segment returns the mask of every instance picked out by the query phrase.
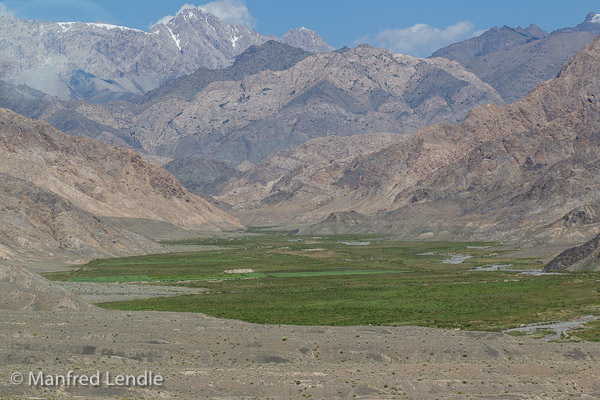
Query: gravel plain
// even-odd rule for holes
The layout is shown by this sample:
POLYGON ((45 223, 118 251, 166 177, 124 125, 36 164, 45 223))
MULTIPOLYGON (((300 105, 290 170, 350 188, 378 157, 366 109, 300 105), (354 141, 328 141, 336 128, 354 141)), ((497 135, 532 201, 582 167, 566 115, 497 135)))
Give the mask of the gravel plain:
POLYGON ((0 393, 6 398, 142 398, 223 399, 259 398, 286 399, 350 399, 437 399, 460 398, 487 399, 567 399, 600 398, 599 361, 599 345, 594 343, 550 343, 528 338, 517 338, 497 333, 471 332, 413 327, 313 327, 257 325, 188 313, 95 311, 0 311, 0 393), (41 387, 28 385, 27 378, 30 371, 64 375, 71 371, 81 374, 108 373, 112 375, 142 374, 148 370, 165 378, 163 386, 143 387, 116 387, 103 384, 98 387, 41 387), (16 372, 25 375, 25 382, 19 385, 10 384, 10 376, 16 372))

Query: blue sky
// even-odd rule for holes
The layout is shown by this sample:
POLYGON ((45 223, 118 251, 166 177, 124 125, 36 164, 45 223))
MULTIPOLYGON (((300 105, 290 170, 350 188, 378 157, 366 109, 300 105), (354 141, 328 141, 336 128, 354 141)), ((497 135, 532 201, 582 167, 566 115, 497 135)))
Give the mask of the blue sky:
POLYGON ((464 39, 495 26, 526 26, 533 23, 548 31, 578 24, 590 10, 600 12, 600 0, 577 0, 573 2, 562 0, 505 0, 501 1, 475 0, 452 1, 446 0, 368 0, 305 0, 301 1, 287 0, 169 0, 0 0, 0 14, 7 13, 23 18, 59 21, 105 22, 147 30, 151 24, 168 15, 173 15, 185 4, 204 7, 231 23, 240 23, 248 26, 263 34, 274 34, 279 37, 289 29, 304 26, 315 30, 336 48, 366 42, 395 51, 418 56, 426 56, 439 47, 464 39))

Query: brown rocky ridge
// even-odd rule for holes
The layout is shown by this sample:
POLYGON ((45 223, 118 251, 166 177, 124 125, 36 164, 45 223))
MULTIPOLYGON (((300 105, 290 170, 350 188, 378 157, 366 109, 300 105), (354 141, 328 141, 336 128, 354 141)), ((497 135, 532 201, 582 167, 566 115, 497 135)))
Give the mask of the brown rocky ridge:
POLYGON ((50 191, 23 180, 0 174, 0 262, 14 264, 18 263, 33 266, 40 266, 54 262, 75 261, 101 257, 129 255, 163 251, 157 242, 123 229, 117 229, 104 223, 97 217, 50 191))
POLYGON ((572 271, 579 271, 583 270, 590 271, 596 271, 600 270, 600 234, 589 241, 581 245, 567 249, 561 253, 549 262, 544 269, 546 272, 567 270, 572 271))
MULTIPOLYGON (((385 149, 350 167, 336 184, 348 190, 346 194, 310 213, 309 218, 324 218, 334 211, 353 211, 370 215, 369 222, 352 227, 349 231, 395 232, 404 237, 475 238, 490 240, 517 240, 576 243, 595 235, 598 229, 595 217, 581 218, 581 213, 594 209, 600 184, 598 177, 600 146, 599 132, 600 88, 597 79, 600 69, 600 39, 596 39, 577 54, 561 71, 557 78, 539 85, 522 99, 507 106, 486 105, 473 109, 460 125, 452 124, 431 125, 421 130, 408 140, 385 149)), ((319 225, 305 231, 320 231, 319 225)))

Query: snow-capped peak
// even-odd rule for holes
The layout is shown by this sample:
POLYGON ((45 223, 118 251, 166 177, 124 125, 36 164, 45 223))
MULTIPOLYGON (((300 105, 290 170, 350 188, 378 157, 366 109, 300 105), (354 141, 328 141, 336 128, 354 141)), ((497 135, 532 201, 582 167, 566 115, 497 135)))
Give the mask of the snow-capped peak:
POLYGON ((600 14, 593 14, 595 15, 591 18, 590 22, 595 23, 600 23, 600 14))
POLYGON ((135 31, 137 32, 148 33, 138 29, 121 26, 109 24, 101 23, 97 23, 75 22, 58 22, 58 24, 64 32, 68 31, 72 26, 76 24, 80 24, 96 28, 111 30, 117 29, 122 30, 135 31))

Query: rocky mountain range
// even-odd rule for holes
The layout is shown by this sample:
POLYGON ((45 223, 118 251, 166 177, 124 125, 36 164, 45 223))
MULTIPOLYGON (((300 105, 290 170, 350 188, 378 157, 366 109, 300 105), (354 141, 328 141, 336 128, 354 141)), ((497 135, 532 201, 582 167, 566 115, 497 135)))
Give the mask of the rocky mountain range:
MULTIPOLYGON (((311 215, 325 218, 332 212, 355 211, 369 216, 364 223, 350 227, 346 231, 394 232, 402 237, 423 238, 475 238, 497 240, 517 240, 521 242, 574 243, 583 241, 598 233, 597 194, 600 189, 598 173, 600 118, 600 86, 596 78, 600 72, 600 38, 596 38, 563 67, 556 79, 540 84, 523 98, 507 106, 487 105, 474 108, 460 125, 452 124, 431 125, 421 130, 408 140, 389 147, 362 160, 348 169, 336 185, 347 189, 347 194, 323 206, 311 215)), ((329 231, 336 225, 329 221, 314 226, 306 231, 329 231)))
POLYGON ((457 61, 468 70, 496 89, 507 103, 520 98, 540 82, 554 78, 566 62, 587 43, 600 33, 600 18, 593 12, 588 14, 582 23, 573 28, 559 29, 549 34, 533 24, 526 28, 495 27, 476 37, 440 49, 433 53, 431 57, 443 57, 457 61))
MULTIPOLYGON (((194 191, 200 187, 188 179, 193 175, 202 175, 204 170, 190 168, 211 163, 216 167, 224 162, 230 165, 223 173, 245 161, 256 163, 273 153, 321 136, 346 136, 371 132, 410 133, 431 122, 458 121, 474 106, 487 103, 501 103, 502 99, 493 89, 455 62, 440 58, 426 60, 394 54, 368 46, 315 55, 275 41, 270 41, 258 46, 252 46, 237 58, 232 66, 221 70, 201 69, 192 74, 169 81, 159 88, 131 101, 97 105, 79 101, 60 101, 24 86, 17 87, 1 82, 0 104, 33 118, 41 118, 69 135, 84 135, 103 142, 133 149, 141 153, 162 157, 162 162, 176 161, 171 171, 194 191)), ((221 182, 227 179, 221 173, 217 179, 221 182)))
MULTIPOLYGON (((126 27, 97 23, 32 21, 0 15, 0 78, 17 85, 24 84, 48 94, 64 99, 84 99, 91 102, 100 103, 131 98, 158 87, 167 80, 196 71, 200 67, 223 68, 228 66, 251 45, 257 45, 276 38, 272 36, 265 36, 239 25, 228 25, 213 15, 196 8, 189 8, 181 11, 168 22, 155 25, 147 32, 126 27)), ((328 51, 332 50, 317 33, 305 28, 287 32, 281 39, 282 42, 313 52, 328 51)))
MULTIPOLYGON (((528 237, 544 240, 582 241, 595 229, 597 203, 577 185, 558 191, 559 180, 574 173, 580 181, 591 181, 592 161, 575 150, 581 140, 593 141, 585 129, 593 129, 594 95, 593 56, 586 71, 580 58, 596 51, 596 43, 579 52, 554 81, 542 83, 521 99, 508 106, 501 105, 519 94, 510 88, 534 86, 578 48, 591 39, 600 21, 593 12, 577 27, 547 33, 534 25, 524 28, 495 28, 478 37, 442 49, 428 60, 395 54, 366 45, 315 54, 281 42, 325 51, 327 46, 305 28, 291 32, 280 40, 247 45, 230 66, 219 69, 203 67, 129 100, 98 105, 83 101, 61 101, 29 87, 1 82, 0 104, 32 118, 40 118, 70 135, 89 137, 113 145, 133 149, 162 164, 190 190, 231 211, 250 224, 274 223, 303 225, 306 232, 387 231, 410 237, 457 237, 501 240, 528 237), (513 215, 527 215, 527 230, 513 215), (476 76, 489 71, 489 86, 476 76), (306 224, 320 220, 324 222, 306 229, 306 224), (519 62, 510 65, 506 56, 519 62), (588 99, 578 103, 577 96, 588 99), (557 192, 548 198, 548 190, 557 192)), ((183 210, 147 210, 138 203, 125 210, 110 207, 111 201, 99 200, 78 180, 77 190, 87 196, 84 201, 68 189, 48 187, 48 175, 37 171, 38 179, 12 174, 54 192, 91 214, 138 218, 140 213, 178 225, 224 229, 241 225, 208 202, 201 203, 215 216, 202 221, 185 217, 191 210, 183 203, 183 210)), ((174 33, 173 41, 185 38, 186 27, 211 21, 210 15, 187 9, 163 26, 174 33)), ((168 174, 158 169, 153 172, 184 198, 191 196, 168 174)), ((82 24, 89 28, 120 32, 124 29, 82 24)), ((100 149, 94 163, 99 166, 107 151, 100 149)), ((116 192, 113 186, 97 198, 116 192)))
POLYGON ((357 48, 306 57, 289 68, 280 71, 268 69, 253 75, 248 75, 236 80, 214 82, 205 86, 189 102, 169 95, 153 101, 140 111, 132 110, 131 125, 125 129, 132 131, 146 153, 177 158, 191 156, 208 157, 237 165, 246 160, 256 163, 272 153, 317 137, 338 135, 343 136, 368 132, 410 133, 429 123, 460 120, 474 105, 502 102, 501 98, 494 90, 454 62, 444 59, 425 60, 394 54, 365 45, 357 48))

